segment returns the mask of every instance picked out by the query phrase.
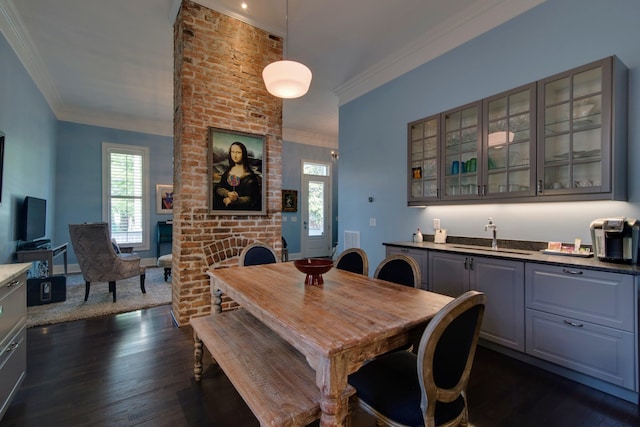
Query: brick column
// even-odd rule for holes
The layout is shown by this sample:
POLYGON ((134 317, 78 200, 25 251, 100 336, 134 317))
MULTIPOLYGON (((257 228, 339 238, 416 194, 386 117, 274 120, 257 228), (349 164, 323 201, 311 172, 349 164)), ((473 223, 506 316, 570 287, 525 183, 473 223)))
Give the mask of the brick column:
POLYGON ((268 64, 282 58, 282 39, 230 17, 187 0, 183 1, 174 26, 174 192, 173 263, 172 282, 173 292, 172 311, 178 325, 186 325, 191 317, 211 313, 211 297, 207 270, 213 267, 237 264, 239 253, 246 244, 255 241, 263 241, 281 252, 281 200, 282 100, 268 94, 261 77, 262 70, 268 64), (266 187, 267 215, 217 216, 209 213, 208 146, 208 127, 214 127, 257 134, 266 135, 266 160, 267 174, 262 182, 266 187))

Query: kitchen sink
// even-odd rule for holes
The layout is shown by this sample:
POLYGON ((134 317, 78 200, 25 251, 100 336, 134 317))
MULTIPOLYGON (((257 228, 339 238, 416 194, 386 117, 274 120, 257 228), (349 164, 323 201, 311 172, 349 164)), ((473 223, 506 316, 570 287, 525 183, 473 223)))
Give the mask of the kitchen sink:
POLYGON ((452 245, 453 248, 465 249, 470 250, 483 251, 497 253, 506 253, 524 255, 531 255, 531 251, 524 251, 509 249, 493 249, 486 247, 475 246, 469 245, 452 245))

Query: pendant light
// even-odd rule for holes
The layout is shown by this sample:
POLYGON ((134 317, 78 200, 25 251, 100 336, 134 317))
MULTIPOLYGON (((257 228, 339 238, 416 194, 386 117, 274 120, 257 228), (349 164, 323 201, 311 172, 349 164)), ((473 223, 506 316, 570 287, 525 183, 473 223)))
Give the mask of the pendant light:
MULTIPOLYGON (((291 99, 300 97, 307 93, 312 78, 312 74, 309 68, 301 63, 294 61, 284 59, 272 63, 266 66, 262 73, 263 79, 268 92, 277 97, 287 99, 291 99)), ((285 19, 286 23, 285 44, 285 58, 288 53, 288 0, 286 2, 286 12, 285 19)))

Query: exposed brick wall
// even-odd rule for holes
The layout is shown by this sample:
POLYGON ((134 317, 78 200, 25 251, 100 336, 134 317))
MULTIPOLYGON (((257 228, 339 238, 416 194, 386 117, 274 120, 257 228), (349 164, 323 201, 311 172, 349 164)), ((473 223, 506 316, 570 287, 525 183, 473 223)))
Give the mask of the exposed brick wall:
MULTIPOLYGON (((207 269, 237 264, 240 250, 250 242, 261 241, 271 245, 277 252, 281 253, 281 200, 282 100, 268 94, 261 78, 262 69, 268 64, 282 58, 282 40, 264 31, 187 0, 183 0, 174 28, 174 189, 173 266, 172 279, 173 293, 172 310, 178 325, 186 325, 192 316, 200 316, 211 312, 211 296, 207 269), (266 216, 217 216, 209 213, 208 145, 208 127, 214 127, 257 134, 266 135, 266 159, 267 175, 263 181, 266 186, 266 216)), ((232 306, 233 302, 225 298, 223 308, 232 306)))

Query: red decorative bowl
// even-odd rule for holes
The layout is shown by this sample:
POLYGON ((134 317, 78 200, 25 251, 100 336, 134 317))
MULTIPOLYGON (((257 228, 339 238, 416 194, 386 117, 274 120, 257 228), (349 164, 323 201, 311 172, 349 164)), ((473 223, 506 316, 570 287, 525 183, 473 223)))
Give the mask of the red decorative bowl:
POLYGON ((322 275, 330 270, 333 266, 333 261, 329 259, 325 259, 307 258, 307 259, 294 260, 295 267, 301 272, 306 274, 305 284, 310 285, 320 285, 324 283, 322 275))

